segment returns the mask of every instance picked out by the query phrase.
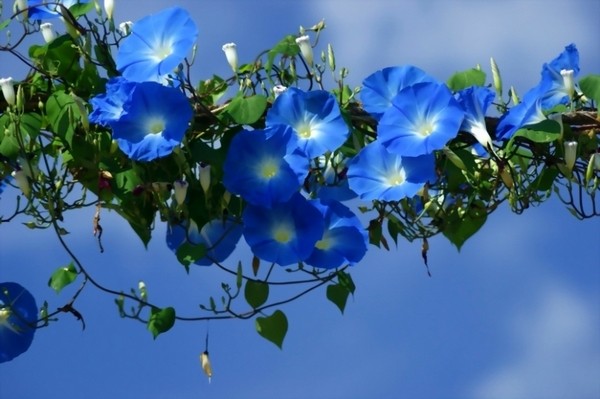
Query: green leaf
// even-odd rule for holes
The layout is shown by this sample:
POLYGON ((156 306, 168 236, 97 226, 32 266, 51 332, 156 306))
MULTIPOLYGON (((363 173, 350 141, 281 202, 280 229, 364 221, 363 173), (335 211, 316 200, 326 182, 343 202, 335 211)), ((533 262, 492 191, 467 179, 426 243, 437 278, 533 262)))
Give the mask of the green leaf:
POLYGON ((86 14, 91 11, 94 7, 94 2, 89 2, 85 3, 79 3, 72 5, 69 9, 69 10, 73 15, 76 18, 85 14, 86 14))
POLYGON ((559 169, 551 167, 545 167, 541 172, 532 184, 538 191, 548 191, 551 189, 555 179, 559 174, 559 169))
POLYGON ((115 304, 117 305, 119 314, 120 317, 123 318, 125 317, 124 304, 124 299, 125 299, 123 295, 118 296, 120 297, 115 298, 115 304))
POLYGON ((513 136, 509 142, 508 147, 512 145, 513 140, 518 137, 522 137, 536 143, 547 143, 552 142, 560 138, 561 133, 560 124, 552 120, 548 119, 538 123, 526 126, 518 130, 513 136))
POLYGON ((243 280, 242 268, 242 264, 240 260, 238 263, 238 265, 236 277, 236 286, 238 289, 238 291, 241 287, 243 280))
POLYGON ((461 218, 456 218, 443 229, 443 234, 456 246, 459 251, 466 240, 475 234, 484 224, 487 218, 487 214, 484 207, 476 207, 472 205, 467 213, 461 218))
POLYGON ((450 77, 447 82, 448 87, 453 91, 456 92, 472 86, 484 86, 486 78, 486 74, 482 71, 474 68, 472 68, 465 71, 457 72, 450 77))
POLYGON ((598 104, 600 104, 600 75, 589 75, 579 80, 579 85, 584 95, 589 98, 594 100, 598 104))
POLYGON ((380 247, 380 245, 382 237, 382 226, 381 222, 377 219, 374 219, 370 221, 368 228, 369 243, 378 247, 380 247))
POLYGON ((244 97, 240 96, 233 99, 227 108, 227 112, 237 124, 252 124, 259 120, 265 112, 267 105, 267 97, 260 95, 254 95, 249 97, 244 97))
POLYGON ((154 339, 160 334, 165 332, 172 328, 175 322, 176 313, 174 307, 168 307, 163 309, 157 308, 152 308, 150 317, 148 321, 147 328, 152 334, 154 339))
POLYGON ((2 30, 6 28, 10 23, 13 20, 11 19, 7 19, 1 22, 0 23, 0 30, 2 30))
POLYGON ((56 269, 50 278, 48 284, 51 288, 55 290, 57 294, 66 286, 74 282, 77 277, 77 272, 72 262, 66 266, 56 269))
POLYGON ((67 82, 75 82, 80 75, 81 71, 80 62, 80 56, 78 46, 68 34, 66 34, 56 38, 51 42, 43 46, 33 45, 29 48, 29 55, 32 60, 51 75, 57 75, 64 78, 67 82))
POLYGON ((246 282, 244 294, 245 298, 249 305, 255 309, 259 307, 267 301, 269 293, 269 285, 262 281, 249 279, 246 282))
POLYGON ((60 90, 53 93, 48 99, 46 103, 46 110, 47 118, 53 132, 57 134, 61 139, 70 146, 72 145, 74 130, 74 119, 78 119, 80 115, 80 111, 72 97, 63 91, 60 90))
POLYGON ((256 317, 256 329, 259 335, 273 343, 281 349, 286 334, 288 329, 288 323, 287 318, 283 312, 277 309, 271 316, 263 317, 256 317))
POLYGON ((25 134, 30 137, 31 140, 35 140, 38 136, 41 129, 42 123, 42 118, 40 114, 34 113, 28 113, 21 116, 20 120, 20 124, 21 134, 25 134))
POLYGON ((336 305, 340 310, 343 315, 347 300, 350 293, 345 287, 340 284, 334 284, 328 286, 326 291, 326 295, 328 299, 336 305))
POLYGON ((201 244, 197 245, 185 242, 177 248, 176 255, 179 262, 186 267, 186 270, 188 270, 191 264, 205 256, 206 252, 206 247, 201 244))
POLYGON ((295 41, 295 36, 289 35, 284 38, 278 43, 268 52, 266 65, 265 66, 265 71, 270 78, 270 72, 276 56, 280 54, 284 56, 291 57, 298 55, 300 51, 298 44, 295 41))
POLYGON ((354 294, 356 287, 352 279, 350 274, 342 271, 338 271, 337 274, 339 284, 345 288, 349 293, 354 294))

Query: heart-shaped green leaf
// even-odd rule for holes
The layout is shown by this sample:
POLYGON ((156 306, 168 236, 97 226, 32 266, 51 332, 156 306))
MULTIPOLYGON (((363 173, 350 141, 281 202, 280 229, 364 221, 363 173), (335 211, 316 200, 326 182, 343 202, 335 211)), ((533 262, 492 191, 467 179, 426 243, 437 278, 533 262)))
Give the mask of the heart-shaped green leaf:
POLYGON ((283 312, 277 309, 271 316, 263 317, 256 317, 256 330, 262 337, 272 342, 281 349, 288 327, 288 323, 287 318, 283 312))

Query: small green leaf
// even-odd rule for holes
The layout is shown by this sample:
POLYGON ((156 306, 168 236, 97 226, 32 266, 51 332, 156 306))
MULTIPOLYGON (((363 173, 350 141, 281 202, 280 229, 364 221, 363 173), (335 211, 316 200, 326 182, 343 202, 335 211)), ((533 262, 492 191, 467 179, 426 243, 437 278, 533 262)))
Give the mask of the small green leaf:
POLYGON ((56 269, 50 278, 48 284, 51 288, 55 290, 57 294, 66 286, 70 284, 75 280, 77 276, 77 272, 72 262, 66 266, 56 269))
POLYGON ((288 323, 287 318, 283 312, 277 309, 271 316, 263 317, 256 317, 256 329, 259 335, 273 343, 281 349, 286 334, 288 329, 288 323))
POLYGON ((272 66, 275 60, 275 58, 279 53, 283 56, 292 57, 298 55, 300 51, 298 44, 295 41, 295 36, 289 35, 284 38, 278 43, 268 52, 266 65, 265 66, 265 70, 270 79, 272 66))
POLYGON ((263 281, 253 280, 248 279, 246 282, 244 294, 245 298, 249 305, 255 309, 259 307, 267 301, 269 293, 269 285, 263 281))
POLYGON ((227 112, 235 122, 242 125, 245 124, 252 124, 259 120, 265 112, 267 105, 267 97, 260 95, 253 95, 255 96, 245 97, 240 96, 233 99, 227 108, 227 112))
POLYGON ((380 245, 382 237, 382 224, 378 219, 374 219, 370 221, 368 228, 369 243, 378 247, 380 247, 380 245))
POLYGON ((118 308, 119 315, 122 319, 123 318, 125 317, 124 304, 124 297, 123 295, 119 295, 114 301, 118 308))
POLYGON ((443 233, 457 248, 460 252, 462 245, 482 227, 487 218, 487 214, 485 208, 477 208, 473 207, 461 218, 458 218, 451 222, 444 228, 443 233))
POLYGON ((579 80, 579 85, 584 95, 589 98, 594 100, 598 104, 600 104, 600 75, 589 75, 579 80))
POLYGON ((345 287, 340 284, 334 284, 328 286, 326 291, 326 295, 328 299, 336 305, 340 310, 343 315, 347 300, 350 293, 345 287))
POLYGON ((356 287, 352 279, 350 274, 342 271, 338 271, 337 275, 339 284, 346 289, 349 293, 354 294, 356 287))
POLYGON ((176 313, 174 307, 168 307, 163 309, 157 308, 152 308, 150 317, 148 321, 147 328, 153 335, 154 340, 160 334, 165 332, 172 328, 175 322, 176 313))
POLYGON ((10 19, 3 20, 5 21, 0 22, 0 30, 2 30, 4 29, 9 25, 12 20, 12 19, 8 18, 10 19))
POLYGON ((206 248, 203 244, 195 245, 188 242, 183 242, 177 249, 176 253, 178 261, 188 269, 191 264, 205 256, 206 252, 206 248))
POLYGON ((486 78, 486 74, 482 71, 474 68, 472 68, 465 71, 457 72, 450 77, 447 82, 448 87, 453 91, 456 92, 472 86, 484 86, 486 78))

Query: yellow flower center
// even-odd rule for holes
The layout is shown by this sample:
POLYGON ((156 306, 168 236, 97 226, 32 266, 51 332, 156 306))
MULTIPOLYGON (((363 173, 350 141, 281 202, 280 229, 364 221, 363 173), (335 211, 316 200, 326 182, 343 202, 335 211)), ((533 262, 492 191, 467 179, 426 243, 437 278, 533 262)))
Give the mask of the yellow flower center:
POLYGON ((149 133, 157 135, 162 133, 166 127, 165 124, 164 120, 161 118, 153 118, 147 123, 149 133))
POLYGON ((331 248, 332 244, 331 240, 326 238, 319 240, 315 245, 316 248, 325 251, 331 248))
POLYGON ((304 139, 308 139, 311 137, 312 133, 311 127, 309 123, 303 123, 295 128, 299 137, 304 139))
POLYGON ((260 171, 260 175, 265 179, 270 179, 276 176, 278 172, 279 168, 279 164, 276 160, 272 159, 268 159, 268 160, 263 161, 259 169, 260 171))
POLYGON ((287 226, 279 226, 274 230, 273 234, 273 238, 279 243, 283 244, 287 243, 292 239, 293 233, 287 226))
POLYGON ((424 122, 420 127, 418 130, 418 131, 423 137, 427 137, 428 136, 433 132, 435 127, 432 123, 428 122, 424 122))
POLYGON ((406 180, 406 176, 404 171, 403 169, 399 171, 394 171, 387 176, 387 181, 390 186, 396 186, 400 185, 406 180))

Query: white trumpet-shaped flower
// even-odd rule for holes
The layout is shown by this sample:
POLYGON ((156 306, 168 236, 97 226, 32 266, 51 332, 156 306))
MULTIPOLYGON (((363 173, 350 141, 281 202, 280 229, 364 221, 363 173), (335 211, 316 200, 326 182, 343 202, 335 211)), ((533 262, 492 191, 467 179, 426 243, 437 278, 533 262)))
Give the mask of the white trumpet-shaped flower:
POLYGON ((234 72, 237 72, 238 64, 238 56, 237 52, 236 45, 235 43, 227 43, 222 46, 222 50, 224 51, 227 61, 234 72))
POLYGON ((313 65, 313 50, 311 45, 310 40, 308 35, 304 35, 295 39, 295 40, 299 47, 301 52, 302 56, 310 67, 313 65))
POLYGON ((14 87, 14 81, 12 77, 6 78, 0 78, 0 86, 4 97, 6 101, 9 105, 15 105, 16 101, 16 97, 14 87))

